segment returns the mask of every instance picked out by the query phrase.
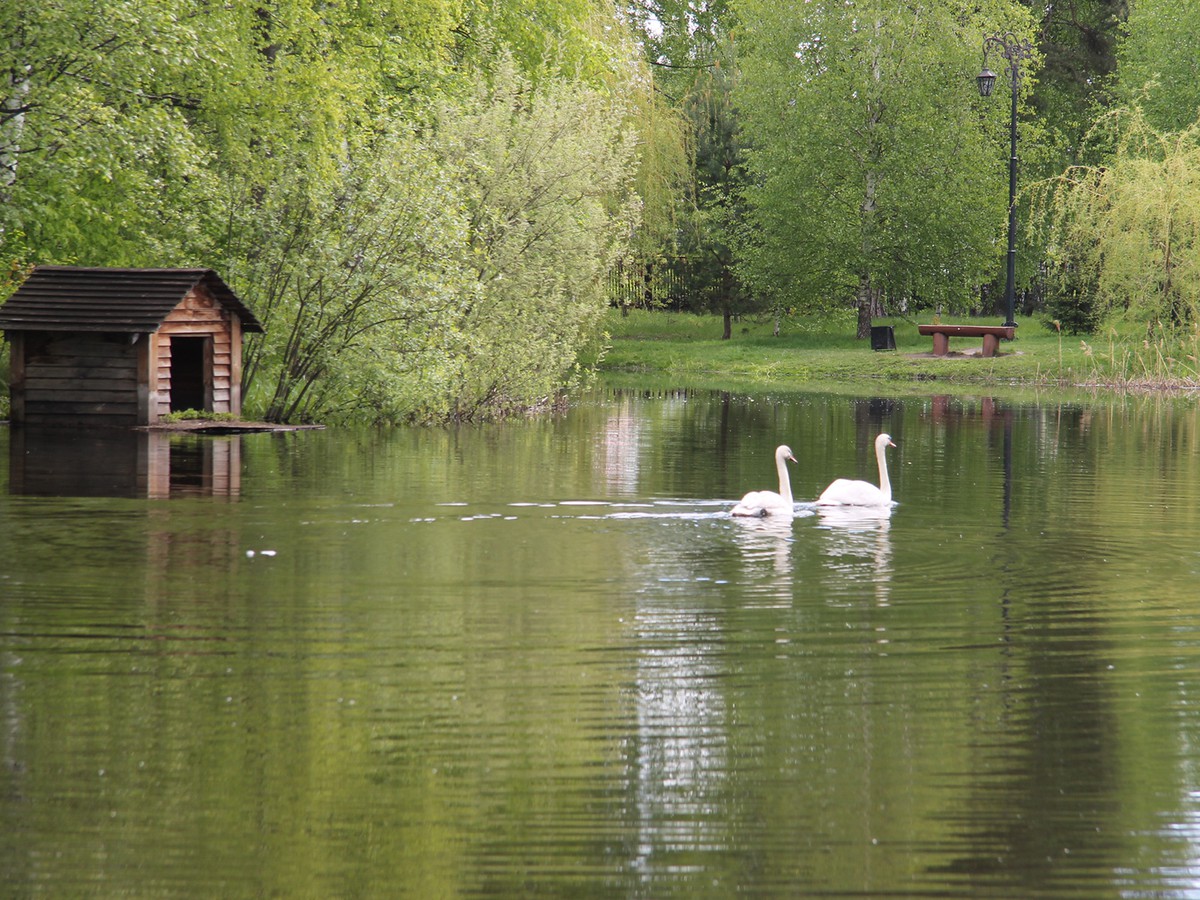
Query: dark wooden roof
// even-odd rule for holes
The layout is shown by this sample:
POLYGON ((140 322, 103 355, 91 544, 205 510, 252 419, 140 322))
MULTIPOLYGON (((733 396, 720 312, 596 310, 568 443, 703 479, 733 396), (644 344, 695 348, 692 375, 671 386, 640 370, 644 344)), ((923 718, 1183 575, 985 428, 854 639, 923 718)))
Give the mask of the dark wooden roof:
POLYGON ((262 325, 215 272, 209 269, 136 269, 39 266, 0 308, 0 329, 7 331, 73 331, 126 333, 130 332, 153 333, 195 285, 203 284, 220 303, 239 317, 244 331, 262 333, 262 325))

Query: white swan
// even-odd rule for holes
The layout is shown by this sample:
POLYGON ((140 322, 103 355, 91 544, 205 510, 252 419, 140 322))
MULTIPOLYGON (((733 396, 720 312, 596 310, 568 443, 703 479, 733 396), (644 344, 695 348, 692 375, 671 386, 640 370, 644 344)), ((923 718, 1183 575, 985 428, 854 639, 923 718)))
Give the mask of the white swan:
POLYGON ((789 475, 785 461, 797 462, 791 451, 786 445, 780 445, 775 452, 775 459, 779 480, 779 493, 771 491, 753 491, 745 495, 730 513, 734 516, 745 517, 760 517, 770 515, 793 515, 794 509, 789 475))
POLYGON ((885 455, 886 447, 896 447, 888 434, 884 433, 878 436, 874 442, 879 471, 880 483, 878 487, 868 482, 859 480, 839 479, 830 484, 817 500, 817 505, 832 506, 842 505, 857 506, 887 506, 891 504, 892 494, 885 455))

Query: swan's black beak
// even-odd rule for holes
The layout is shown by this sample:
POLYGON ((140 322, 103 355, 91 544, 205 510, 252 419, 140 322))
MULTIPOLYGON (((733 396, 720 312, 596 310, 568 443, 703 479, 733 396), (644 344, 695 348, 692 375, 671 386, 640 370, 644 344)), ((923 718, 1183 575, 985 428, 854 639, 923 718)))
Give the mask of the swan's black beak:
POLYGON ((794 463, 798 463, 797 459, 792 455, 790 455, 786 458, 790 461, 794 463))
POLYGON ((889 439, 888 444, 888 446, 895 448, 898 446, 895 442, 889 439))

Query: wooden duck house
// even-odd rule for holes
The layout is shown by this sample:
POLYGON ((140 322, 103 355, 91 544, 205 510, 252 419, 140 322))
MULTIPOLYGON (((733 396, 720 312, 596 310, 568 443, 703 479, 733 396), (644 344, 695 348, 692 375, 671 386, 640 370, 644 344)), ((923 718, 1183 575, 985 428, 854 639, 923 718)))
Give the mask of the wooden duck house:
POLYGON ((0 309, 0 327, 10 344, 10 392, 12 421, 34 425, 150 425, 170 412, 190 409, 241 415, 241 357, 243 333, 264 331, 255 317, 211 269, 130 269, 39 266, 0 309))

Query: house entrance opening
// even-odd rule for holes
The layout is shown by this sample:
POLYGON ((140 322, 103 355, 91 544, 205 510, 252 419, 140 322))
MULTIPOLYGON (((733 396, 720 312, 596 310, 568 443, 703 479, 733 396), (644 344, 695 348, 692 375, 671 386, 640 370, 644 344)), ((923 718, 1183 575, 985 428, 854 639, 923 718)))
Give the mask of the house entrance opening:
POLYGON ((210 339, 205 337, 171 337, 171 397, 170 408, 172 412, 187 410, 209 410, 206 387, 206 377, 207 351, 210 339))

